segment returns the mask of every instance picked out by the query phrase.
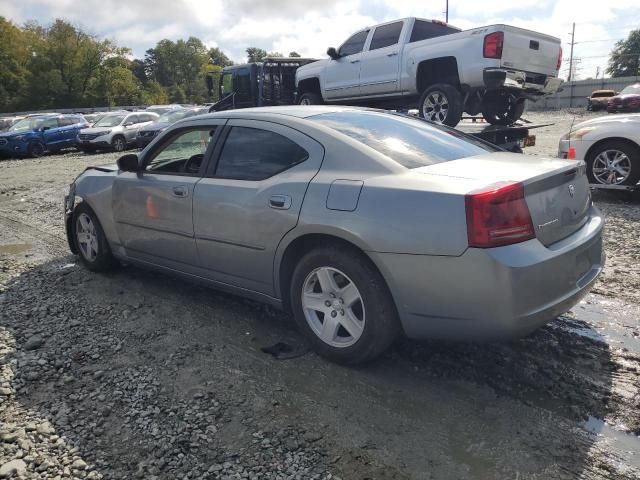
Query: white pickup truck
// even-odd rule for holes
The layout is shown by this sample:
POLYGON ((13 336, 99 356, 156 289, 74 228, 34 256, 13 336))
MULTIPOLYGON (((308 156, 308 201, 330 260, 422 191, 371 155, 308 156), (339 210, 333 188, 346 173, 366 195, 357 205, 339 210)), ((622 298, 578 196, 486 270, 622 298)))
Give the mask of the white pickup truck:
POLYGON ((481 112, 485 119, 492 124, 508 125, 520 118, 524 109, 525 100, 556 92, 562 82, 557 77, 562 59, 561 39, 539 33, 506 25, 492 25, 464 31, 436 20, 426 20, 411 17, 366 28, 352 35, 338 49, 328 48, 329 58, 300 67, 296 73, 297 101, 302 105, 328 103, 354 104, 402 109, 418 108, 421 116, 434 122, 456 126, 464 112, 474 116, 481 112))

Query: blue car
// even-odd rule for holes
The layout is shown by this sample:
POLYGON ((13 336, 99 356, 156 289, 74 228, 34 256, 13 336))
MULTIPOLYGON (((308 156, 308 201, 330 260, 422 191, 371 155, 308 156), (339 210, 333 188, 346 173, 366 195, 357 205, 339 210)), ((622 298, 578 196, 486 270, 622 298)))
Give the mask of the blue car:
POLYGON ((0 155, 12 157, 20 157, 24 156, 39 157, 48 152, 52 152, 75 145, 75 140, 80 130, 89 126, 87 121, 80 115, 43 114, 30 116, 18 121, 6 131, 0 133, 0 155))

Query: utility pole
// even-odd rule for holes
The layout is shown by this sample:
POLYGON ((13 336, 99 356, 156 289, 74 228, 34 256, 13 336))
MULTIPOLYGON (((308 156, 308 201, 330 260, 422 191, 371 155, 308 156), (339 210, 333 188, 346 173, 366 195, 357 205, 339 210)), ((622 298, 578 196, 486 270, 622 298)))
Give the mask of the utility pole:
POLYGON ((445 12, 446 16, 446 23, 448 23, 449 17, 449 0, 446 0, 446 8, 445 12))
MULTIPOLYGON (((571 44, 570 42, 571 47, 570 51, 569 70, 568 81, 572 83, 573 69, 573 56, 575 40, 575 21, 572 25, 571 40, 571 44)), ((569 107, 572 107, 573 95, 573 83, 570 84, 570 90, 569 107)))

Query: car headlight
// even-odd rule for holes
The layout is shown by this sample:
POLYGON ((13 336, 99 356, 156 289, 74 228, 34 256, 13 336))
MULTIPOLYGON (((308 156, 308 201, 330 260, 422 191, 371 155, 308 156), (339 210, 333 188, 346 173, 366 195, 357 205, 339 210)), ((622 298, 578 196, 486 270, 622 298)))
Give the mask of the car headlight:
POLYGON ((98 135, 101 136, 107 135, 111 133, 111 130, 107 130, 107 131, 102 132, 98 135))
POLYGON ((590 132, 596 128, 593 127, 584 127, 586 128, 581 128, 577 130, 573 131, 568 134, 568 139, 573 139, 580 140, 586 135, 590 132))

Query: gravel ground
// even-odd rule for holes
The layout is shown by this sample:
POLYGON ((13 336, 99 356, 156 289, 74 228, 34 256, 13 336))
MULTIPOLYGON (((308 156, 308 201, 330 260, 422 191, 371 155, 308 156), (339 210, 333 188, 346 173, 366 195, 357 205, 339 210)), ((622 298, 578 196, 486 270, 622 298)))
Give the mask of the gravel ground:
MULTIPOLYGON (((69 183, 85 166, 112 163, 117 155, 68 152, 43 159, 0 161, 0 478, 185 479, 429 479, 546 478, 627 479, 640 478, 640 310, 638 298, 640 200, 629 196, 594 194, 595 201, 607 216, 606 247, 609 262, 593 293, 572 311, 528 338, 506 344, 481 345, 402 341, 376 363, 357 370, 330 364, 310 353, 292 360, 277 361, 260 350, 277 342, 301 344, 289 318, 262 305, 132 267, 106 275, 93 274, 78 266, 66 248, 60 203, 69 183)), ((570 127, 570 114, 528 114, 531 121, 555 123, 536 132, 539 141, 529 154, 555 155, 558 137, 570 127)))

